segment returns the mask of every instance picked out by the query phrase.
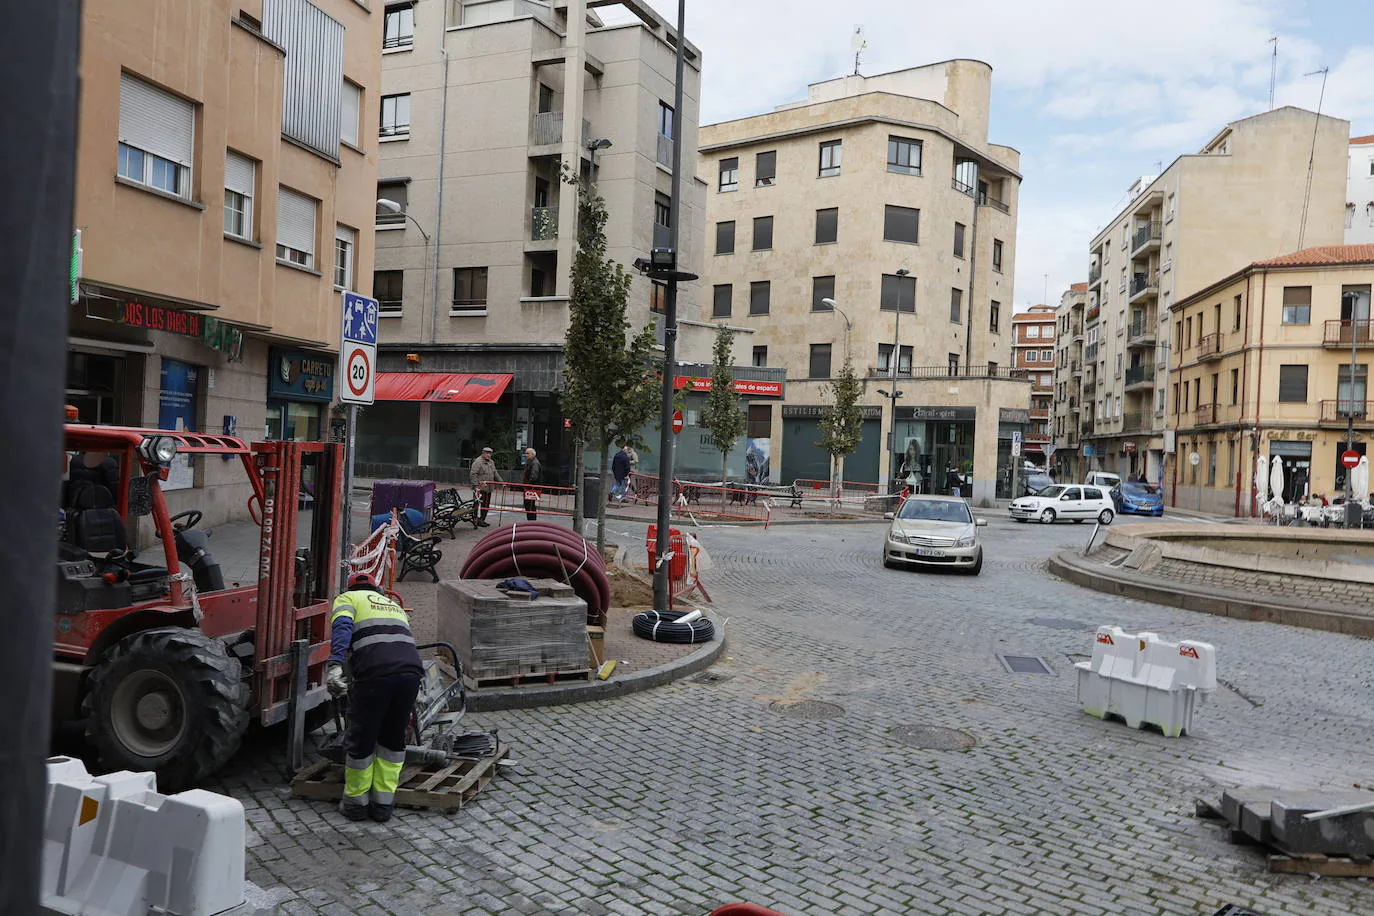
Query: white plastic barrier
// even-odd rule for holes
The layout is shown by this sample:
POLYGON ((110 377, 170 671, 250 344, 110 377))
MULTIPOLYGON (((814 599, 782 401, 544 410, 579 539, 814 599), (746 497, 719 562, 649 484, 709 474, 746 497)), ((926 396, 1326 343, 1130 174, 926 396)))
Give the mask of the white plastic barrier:
POLYGON ((144 916, 152 912, 189 916, 212 916, 243 904, 245 887, 245 815, 240 801, 199 789, 166 796, 156 792, 155 774, 123 771, 92 778, 80 761, 59 756, 48 760, 47 802, 42 865, 42 905, 46 913, 100 916, 144 916))
POLYGON ((1139 728, 1146 723, 1158 726, 1166 736, 1173 737, 1192 732, 1194 713, 1217 688, 1215 650, 1211 644, 1196 641, 1164 642, 1151 632, 1132 634, 1114 626, 1098 628, 1091 661, 1077 663, 1077 696, 1084 711, 1097 717, 1118 716, 1130 727, 1139 728))

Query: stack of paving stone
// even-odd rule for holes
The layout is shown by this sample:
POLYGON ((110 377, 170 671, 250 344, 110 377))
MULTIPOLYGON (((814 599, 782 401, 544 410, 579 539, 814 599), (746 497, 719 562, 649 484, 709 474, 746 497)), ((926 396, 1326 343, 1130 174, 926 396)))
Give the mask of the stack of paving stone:
POLYGON ((1232 842, 1253 842, 1270 848, 1276 852, 1270 856, 1270 870, 1358 877, 1374 876, 1374 793, 1366 791, 1293 791, 1274 788, 1239 788, 1223 793, 1220 810, 1202 804, 1202 812, 1220 816, 1230 826, 1232 842))

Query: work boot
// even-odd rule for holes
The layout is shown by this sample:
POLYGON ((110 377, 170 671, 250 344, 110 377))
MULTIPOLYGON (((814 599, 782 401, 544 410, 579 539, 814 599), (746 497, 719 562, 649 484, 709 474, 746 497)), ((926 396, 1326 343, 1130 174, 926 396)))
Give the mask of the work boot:
POLYGON ((340 801, 339 808, 340 813, 346 818, 351 821, 362 821, 367 819, 369 815, 369 807, 365 805, 351 805, 342 800, 340 801))
POLYGON ((382 805, 374 802, 369 805, 367 810, 372 820, 379 823, 384 823, 390 820, 394 811, 394 805, 382 805))
POLYGON ((479 520, 477 523, 479 527, 490 527, 490 525, 487 521, 483 520, 479 520))

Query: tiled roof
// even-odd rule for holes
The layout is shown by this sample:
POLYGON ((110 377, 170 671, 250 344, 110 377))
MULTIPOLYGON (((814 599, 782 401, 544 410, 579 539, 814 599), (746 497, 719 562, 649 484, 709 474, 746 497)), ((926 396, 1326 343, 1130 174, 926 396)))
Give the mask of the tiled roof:
POLYGON ((1374 135, 1365 135, 1367 136, 1353 137, 1349 141, 1351 145, 1359 145, 1374 144, 1374 135))
POLYGON ((1327 266, 1353 264, 1374 264, 1374 244, 1318 246, 1283 255, 1272 259, 1256 262, 1251 266, 1260 267, 1286 267, 1327 266))
POLYGON ((1071 284, 1070 290, 1076 292, 1086 292, 1088 285, 1085 281, 1084 283, 1077 283, 1071 284))

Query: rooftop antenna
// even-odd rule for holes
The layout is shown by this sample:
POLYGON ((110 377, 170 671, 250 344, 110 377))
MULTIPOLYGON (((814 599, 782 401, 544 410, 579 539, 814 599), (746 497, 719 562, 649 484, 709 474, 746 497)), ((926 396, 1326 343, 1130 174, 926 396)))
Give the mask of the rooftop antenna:
POLYGON ((1322 82, 1316 114, 1314 118, 1314 128, 1308 166, 1298 245, 1298 250, 1302 250, 1304 246, 1305 234, 1314 170, 1315 147, 1321 114, 1321 108, 1324 101, 1324 93, 1329 67, 1324 67, 1318 70, 1305 74, 1305 76, 1322 75, 1322 82))
POLYGON ((864 29, 862 25, 855 25, 851 39, 851 47, 854 52, 854 75, 859 75, 860 69, 860 61, 861 53, 869 47, 864 34, 864 29))
POLYGON ((1043 294, 1042 303, 1048 304, 1048 275, 1047 273, 1043 275, 1044 279, 1043 294))
POLYGON ((1269 110, 1273 111, 1275 104, 1275 96, 1277 61, 1277 44, 1279 39, 1276 35, 1267 41, 1273 45, 1273 49, 1271 59, 1271 74, 1269 98, 1269 110))

